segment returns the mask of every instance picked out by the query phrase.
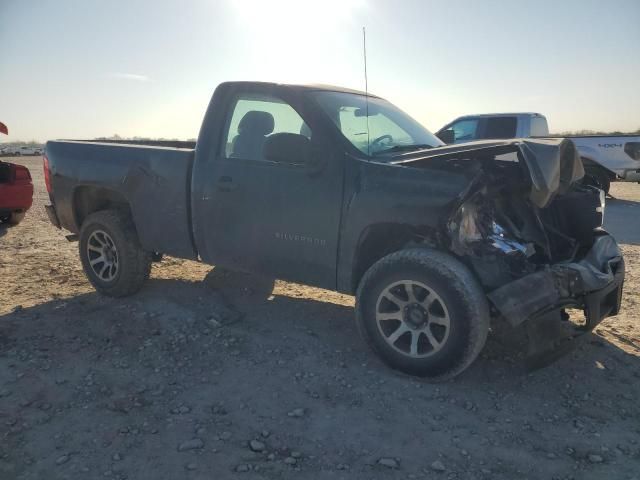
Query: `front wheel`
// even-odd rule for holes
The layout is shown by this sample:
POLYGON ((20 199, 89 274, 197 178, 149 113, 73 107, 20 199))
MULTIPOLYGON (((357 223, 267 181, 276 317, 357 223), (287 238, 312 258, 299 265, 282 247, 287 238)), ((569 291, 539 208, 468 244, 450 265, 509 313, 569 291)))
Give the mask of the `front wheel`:
POLYGON ((475 278, 465 266, 450 255, 430 249, 419 248, 395 252, 381 259, 366 272, 358 288, 356 303, 356 319, 359 331, 365 340, 389 366, 405 373, 440 380, 451 378, 465 370, 477 357, 485 343, 489 327, 489 309, 485 294, 475 278))
POLYGON ((602 189, 607 195, 610 189, 611 177, 609 173, 603 169, 598 167, 585 167, 585 175, 583 178, 583 183, 587 185, 593 186, 602 189))
POLYGON ((113 297, 120 297, 130 295, 138 291, 149 276, 152 259, 152 255, 142 249, 133 223, 130 217, 124 213, 113 210, 107 210, 94 213, 88 216, 82 224, 79 242, 79 253, 86 276, 97 291, 105 295, 113 297))

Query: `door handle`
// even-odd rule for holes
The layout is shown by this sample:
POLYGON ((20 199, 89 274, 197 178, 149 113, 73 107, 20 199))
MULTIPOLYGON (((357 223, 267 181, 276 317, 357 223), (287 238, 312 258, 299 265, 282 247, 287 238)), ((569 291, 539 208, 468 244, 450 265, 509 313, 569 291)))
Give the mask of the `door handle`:
POLYGON ((238 187, 237 186, 233 181, 232 177, 228 176, 221 176, 223 177, 219 177, 217 184, 218 186, 218 190, 221 191, 228 192, 236 189, 238 187))

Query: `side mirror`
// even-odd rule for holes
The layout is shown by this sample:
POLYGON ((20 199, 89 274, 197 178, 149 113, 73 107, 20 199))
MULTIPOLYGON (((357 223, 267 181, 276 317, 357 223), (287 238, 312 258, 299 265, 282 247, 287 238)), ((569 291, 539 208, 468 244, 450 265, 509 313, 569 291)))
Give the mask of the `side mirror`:
POLYGON ((455 134, 453 130, 454 129, 447 129, 440 131, 437 135, 438 138, 442 140, 445 144, 451 144, 455 143, 455 134))
POLYGON ((311 143, 309 139, 303 135, 290 133, 277 133, 267 137, 263 147, 263 155, 266 160, 274 162, 295 165, 308 165, 311 161, 311 143))

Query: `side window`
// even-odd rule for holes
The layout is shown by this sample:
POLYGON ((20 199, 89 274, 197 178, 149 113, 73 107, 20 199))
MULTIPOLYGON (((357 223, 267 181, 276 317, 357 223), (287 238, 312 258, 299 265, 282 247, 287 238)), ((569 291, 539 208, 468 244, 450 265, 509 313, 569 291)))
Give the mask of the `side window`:
POLYGON ((466 119, 457 122, 453 124, 450 128, 453 130, 454 134, 455 143, 463 142, 467 141, 471 141, 477 138, 478 119, 466 119))
POLYGON ((488 139, 502 139, 513 138, 516 136, 517 122, 517 117, 494 117, 487 119, 485 130, 483 138, 488 139))
POLYGON ((272 96, 258 95, 242 95, 237 99, 230 118, 225 151, 226 158, 238 158, 254 160, 264 160, 263 149, 265 142, 270 136, 281 133, 293 134, 310 139, 311 131, 297 112, 287 103, 282 100, 272 96))

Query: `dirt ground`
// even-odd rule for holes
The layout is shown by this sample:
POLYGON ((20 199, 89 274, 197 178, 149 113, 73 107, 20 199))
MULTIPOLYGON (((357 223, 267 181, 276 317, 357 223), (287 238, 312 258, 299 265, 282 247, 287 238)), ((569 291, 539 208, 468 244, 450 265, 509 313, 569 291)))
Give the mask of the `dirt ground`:
POLYGON ((94 294, 81 270, 76 243, 67 243, 62 232, 50 225, 42 208, 46 201, 40 157, 14 159, 30 168, 36 185, 35 204, 23 223, 13 229, 0 228, 0 479, 278 479, 282 478, 381 479, 409 478, 462 479, 640 479, 640 184, 614 184, 605 222, 622 243, 628 270, 621 314, 602 323, 569 354, 545 369, 526 374, 521 365, 521 352, 508 329, 492 331, 483 354, 470 369, 451 383, 433 384, 399 374, 383 366, 358 337, 353 320, 353 298, 301 285, 224 272, 199 263, 169 258, 154 266, 151 280, 140 294, 119 301, 94 294))

